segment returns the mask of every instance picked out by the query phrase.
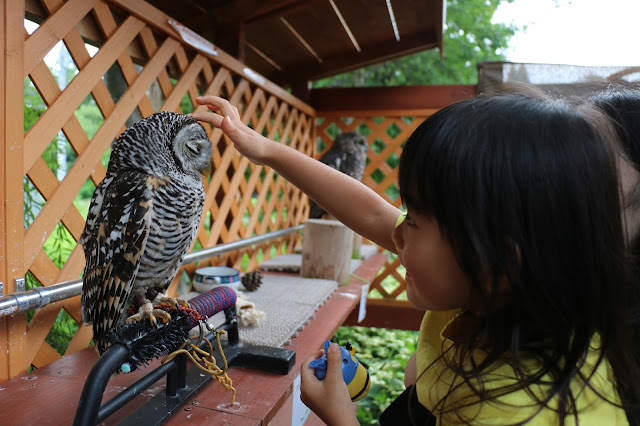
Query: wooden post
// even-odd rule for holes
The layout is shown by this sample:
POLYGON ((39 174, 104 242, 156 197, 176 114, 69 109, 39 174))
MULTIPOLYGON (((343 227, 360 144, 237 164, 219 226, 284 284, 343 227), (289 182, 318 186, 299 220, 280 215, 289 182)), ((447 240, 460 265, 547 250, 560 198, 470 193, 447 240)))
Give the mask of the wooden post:
MULTIPOLYGON (((16 291, 15 278, 24 277, 23 246, 24 232, 23 179, 25 172, 23 168, 24 109, 22 101, 24 97, 23 83, 24 77, 24 28, 25 6, 24 0, 2 0, 0 8, 0 20, 2 27, 0 34, 0 44, 2 48, 1 70, 3 75, 0 86, 0 96, 2 100, 2 112, 0 116, 0 129, 2 136, 2 149, 0 155, 2 182, 0 190, 1 203, 0 232, 0 279, 3 283, 3 294, 8 294, 16 291)), ((13 316, 0 318, 0 380, 5 380, 26 370, 25 359, 26 323, 24 313, 13 316)))
POLYGON ((347 284, 349 280, 353 241, 353 231, 338 221, 332 220, 310 219, 306 222, 303 234, 303 249, 301 269, 301 276, 309 278, 319 278, 335 280, 340 284, 347 284))

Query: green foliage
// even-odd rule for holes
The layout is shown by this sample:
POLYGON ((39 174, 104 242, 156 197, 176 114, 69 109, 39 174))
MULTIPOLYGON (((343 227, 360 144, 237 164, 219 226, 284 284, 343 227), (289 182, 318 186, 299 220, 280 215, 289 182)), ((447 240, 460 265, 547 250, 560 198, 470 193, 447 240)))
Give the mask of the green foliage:
POLYGON ((377 425, 380 414, 389 406, 392 401, 404 391, 404 371, 411 355, 416 351, 417 339, 417 332, 413 331, 384 329, 383 328, 349 327, 344 326, 339 328, 332 340, 343 346, 346 341, 351 342, 357 350, 356 356, 368 369, 371 380, 371 387, 367 395, 357 403, 358 407, 357 416, 361 425, 377 425))
POLYGON ((78 108, 75 112, 75 114, 82 127, 90 140, 95 134, 104 121, 104 119, 101 113, 91 95, 89 95, 78 108))
POLYGON ((182 99, 180 105, 180 110, 182 114, 188 114, 193 112, 194 110, 193 105, 189 96, 189 93, 185 93, 185 94, 182 99))
POLYGON ((517 28, 509 25, 490 23, 493 15, 501 1, 511 2, 513 0, 447 0, 446 9, 446 23, 443 36, 443 57, 434 49, 352 71, 347 73, 313 82, 313 88, 334 87, 386 86, 439 84, 477 84, 477 64, 484 61, 495 61, 504 60, 503 52, 517 28))

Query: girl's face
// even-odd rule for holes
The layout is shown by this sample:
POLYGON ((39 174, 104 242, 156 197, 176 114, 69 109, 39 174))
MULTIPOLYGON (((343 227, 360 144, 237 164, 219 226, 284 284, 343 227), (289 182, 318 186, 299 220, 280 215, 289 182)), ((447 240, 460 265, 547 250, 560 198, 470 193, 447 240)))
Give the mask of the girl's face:
POLYGON ((392 238, 398 249, 398 255, 401 262, 406 269, 407 294, 409 302, 417 308, 423 310, 445 310, 464 307, 473 309, 475 304, 472 295, 471 286, 459 265, 448 241, 441 233, 437 222, 409 210, 407 216, 403 222, 394 229, 392 238))

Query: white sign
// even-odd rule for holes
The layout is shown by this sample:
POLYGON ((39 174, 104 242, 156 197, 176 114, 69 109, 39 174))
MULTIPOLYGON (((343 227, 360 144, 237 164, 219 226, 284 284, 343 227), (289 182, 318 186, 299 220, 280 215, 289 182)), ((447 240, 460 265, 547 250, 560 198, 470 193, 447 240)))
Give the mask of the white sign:
POLYGON ((361 289, 361 298, 360 302, 358 318, 358 322, 362 322, 365 319, 366 315, 366 308, 368 292, 369 292, 370 284, 368 283, 364 285, 363 285, 361 289))
POLYGON ((185 42, 193 47, 202 51, 210 54, 216 56, 218 55, 218 48, 210 42, 204 38, 193 31, 174 20, 173 19, 169 19, 168 23, 176 30, 183 40, 185 42))
POLYGON ((292 413, 292 417, 291 426, 301 426, 304 424, 310 413, 310 409, 301 401, 301 394, 300 390, 301 384, 301 377, 299 374, 294 381, 293 385, 292 400, 293 398, 292 413))

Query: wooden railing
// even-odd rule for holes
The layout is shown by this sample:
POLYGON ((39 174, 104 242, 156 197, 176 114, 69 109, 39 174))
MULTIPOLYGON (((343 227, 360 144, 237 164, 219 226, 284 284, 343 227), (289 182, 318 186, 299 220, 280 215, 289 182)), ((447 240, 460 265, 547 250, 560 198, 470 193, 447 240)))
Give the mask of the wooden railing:
MULTIPOLYGON (((186 44, 169 24, 169 17, 141 0, 2 0, 0 12, 3 78, 0 93, 4 104, 0 126, 4 143, 1 156, 3 180, 0 192, 2 203, 0 222, 0 277, 5 295, 19 290, 19 279, 26 276, 31 285, 47 285, 79 278, 84 266, 83 249, 76 243, 84 226, 84 216, 74 202, 84 186, 94 188, 107 172, 101 159, 130 117, 145 117, 160 110, 191 112, 195 107, 195 96, 213 93, 229 99, 240 109, 243 120, 258 131, 311 155, 313 150, 315 111, 279 87, 246 69, 242 64, 221 51, 209 53, 186 44), (76 71, 68 86, 60 85, 43 59, 61 40, 71 57, 76 71), (74 160, 65 174, 53 169, 43 154, 53 144, 62 145, 74 160), (44 107, 33 124, 25 118, 20 100, 25 97, 25 87, 35 87, 44 107), (62 261, 49 257, 46 248, 56 232, 66 234, 73 244, 62 261), (82 104, 96 106, 102 122, 95 132, 84 130, 80 118, 82 104), (31 218, 25 219, 25 193, 42 202, 31 218), (24 25, 25 17, 41 24, 30 36, 24 25), (120 80, 120 90, 114 90, 113 74, 120 80), (87 44, 97 47, 95 55, 87 44)), ((206 194, 205 207, 194 248, 208 247, 300 224, 308 216, 307 197, 270 169, 253 165, 235 151, 220 131, 208 128, 214 149, 212 173, 204 180, 206 194)), ((86 348, 92 336, 91 329, 81 324, 79 296, 47 306, 33 313, 28 325, 24 313, 0 319, 0 380, 15 376, 31 366, 37 367, 48 364, 62 356, 45 341, 60 312, 69 316, 79 325, 64 354, 86 348)), ((275 253, 291 252, 299 242, 298 234, 292 235, 224 255, 199 265, 212 263, 252 269, 275 253)), ((169 291, 176 293, 180 272, 169 291)), ((184 272, 191 275, 196 265, 187 265, 184 272)))

